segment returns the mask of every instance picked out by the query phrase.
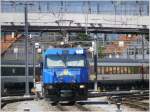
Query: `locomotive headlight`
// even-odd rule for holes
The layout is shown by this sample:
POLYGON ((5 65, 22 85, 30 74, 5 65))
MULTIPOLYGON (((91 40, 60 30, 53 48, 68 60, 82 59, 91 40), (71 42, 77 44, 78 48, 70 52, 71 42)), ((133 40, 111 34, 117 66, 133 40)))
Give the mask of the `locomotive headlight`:
POLYGON ((85 86, 84 85, 80 85, 80 88, 84 88, 85 86))
POLYGON ((54 86, 50 85, 46 88, 48 89, 52 89, 53 87, 54 86))

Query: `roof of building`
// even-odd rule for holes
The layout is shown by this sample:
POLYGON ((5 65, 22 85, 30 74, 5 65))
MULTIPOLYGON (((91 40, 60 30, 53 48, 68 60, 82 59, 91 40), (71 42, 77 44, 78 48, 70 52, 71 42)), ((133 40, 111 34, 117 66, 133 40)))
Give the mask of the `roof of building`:
POLYGON ((130 37, 126 35, 122 35, 117 39, 119 40, 117 40, 114 42, 113 42, 106 46, 105 51, 104 49, 104 53, 109 54, 114 54, 112 53, 121 54, 129 47, 128 44, 129 43, 131 43, 135 41, 140 38, 142 38, 140 36, 132 35, 130 36, 132 37, 130 37), (123 41, 124 43, 124 45, 123 46, 119 46, 119 41, 123 41))

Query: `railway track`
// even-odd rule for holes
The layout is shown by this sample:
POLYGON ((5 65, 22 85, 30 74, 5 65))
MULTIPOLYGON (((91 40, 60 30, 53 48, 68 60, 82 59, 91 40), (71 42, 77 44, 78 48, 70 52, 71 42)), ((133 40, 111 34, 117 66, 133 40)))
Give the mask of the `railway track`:
POLYGON ((60 104, 56 105, 56 108, 60 111, 92 111, 88 108, 87 108, 80 104, 76 103, 75 104, 71 106, 65 105, 65 106, 60 104))
POLYGON ((88 108, 83 106, 83 105, 76 103, 75 102, 75 106, 78 108, 82 111, 92 111, 88 108))
POLYGON ((149 97, 149 94, 145 93, 143 94, 136 94, 130 95, 120 96, 115 98, 109 99, 112 103, 117 104, 118 101, 122 103, 121 104, 127 105, 128 106, 132 108, 136 108, 143 111, 148 111, 149 109, 149 103, 141 102, 143 100, 147 99, 148 101, 149 97))
POLYGON ((68 111, 65 107, 60 104, 57 104, 56 107, 59 111, 68 111))
POLYGON ((125 104, 130 106, 131 107, 138 108, 138 109, 146 111, 149 110, 149 103, 140 102, 143 100, 148 99, 149 99, 149 98, 148 94, 143 94, 141 95, 133 95, 133 98, 132 96, 128 97, 125 98, 123 102, 125 104))
POLYGON ((1 102, 1 109, 6 105, 8 104, 5 102, 1 102))
POLYGON ((123 104, 127 105, 134 108, 137 108, 144 111, 148 111, 149 109, 149 103, 147 103, 136 101, 124 101, 123 104))
POLYGON ((27 97, 21 96, 14 96, 12 97, 13 96, 9 97, 1 98, 1 109, 6 105, 10 103, 18 102, 23 101, 32 100, 36 97, 34 96, 27 97))
MULTIPOLYGON (((140 110, 147 110, 145 111, 149 110, 149 103, 139 102, 142 100, 148 99, 149 98, 149 94, 147 93, 142 93, 144 94, 138 93, 140 94, 125 95, 121 96, 123 95, 117 95, 122 98, 121 104, 123 104, 129 106, 133 108, 136 108, 140 110)), ((61 111, 92 111, 91 109, 83 105, 85 104, 82 102, 77 102, 73 105, 62 103, 57 103, 59 104, 55 106, 49 105, 50 103, 51 102, 47 101, 47 106, 44 107, 48 107, 53 110, 54 107, 54 110, 61 111)), ((12 97, 4 97, 0 100, 2 100, 1 107, 2 108, 9 103, 18 102, 28 100, 32 100, 36 97, 34 96, 29 97, 17 96, 12 96, 14 97, 10 96, 12 97)), ((112 97, 112 103, 116 104, 116 101, 114 101, 118 98, 112 97)), ((45 101, 44 99, 43 101, 45 101)))

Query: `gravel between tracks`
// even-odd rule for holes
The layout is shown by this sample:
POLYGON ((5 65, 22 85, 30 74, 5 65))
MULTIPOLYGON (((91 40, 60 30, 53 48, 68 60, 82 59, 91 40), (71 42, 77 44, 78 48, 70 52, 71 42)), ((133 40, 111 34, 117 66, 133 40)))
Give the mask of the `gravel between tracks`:
MULTIPOLYGON (((34 100, 28 101, 24 101, 12 103, 10 103, 3 107, 2 112, 41 112, 58 111, 89 111, 106 112, 116 112, 117 108, 116 105, 112 104, 108 104, 107 102, 107 98, 105 97, 100 97, 102 98, 96 97, 98 98, 90 98, 86 101, 84 103, 82 102, 78 102, 79 104, 79 107, 75 105, 69 105, 65 104, 65 105, 62 103, 60 103, 60 108, 57 107, 59 106, 52 106, 50 101, 45 101, 45 99, 39 100, 38 101, 34 100), (82 108, 82 107, 87 108, 87 110, 82 108), (83 104, 80 105, 80 103, 81 103, 83 104), (81 109, 80 107, 81 106, 81 109)), ((121 110, 124 112, 129 112, 138 111, 138 109, 134 108, 130 108, 124 105, 121 105, 121 110)))
POLYGON ((24 101, 12 103, 6 105, 2 110, 4 112, 8 111, 13 112, 17 112, 15 111, 20 112, 25 111, 36 112, 40 112, 55 111, 59 111, 57 109, 52 106, 47 102, 44 100, 34 101, 36 100, 33 100, 29 101, 24 101))

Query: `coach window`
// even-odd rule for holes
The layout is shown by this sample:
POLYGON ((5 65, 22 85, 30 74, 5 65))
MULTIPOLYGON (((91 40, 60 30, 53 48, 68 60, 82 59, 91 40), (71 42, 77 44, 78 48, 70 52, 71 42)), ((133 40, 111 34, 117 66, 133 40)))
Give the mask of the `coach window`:
POLYGON ((23 67, 16 69, 16 74, 19 75, 24 75, 25 68, 23 67))
POLYGON ((124 74, 128 74, 128 68, 126 67, 124 67, 124 74))
POLYGON ((29 75, 33 75, 33 70, 30 66, 29 69, 29 75))
POLYGON ((113 74, 116 74, 116 67, 113 67, 113 74))
POLYGON ((98 73, 101 74, 102 74, 102 67, 100 67, 102 66, 98 67, 98 73))
POLYGON ((130 74, 133 74, 133 70, 131 65, 129 68, 130 72, 130 74))
POLYGON ((105 67, 105 74, 106 74, 110 73, 108 71, 108 67, 105 67))
POLYGON ((106 67, 107 74, 109 74, 109 67, 106 67))
POLYGON ((109 67, 109 74, 113 74, 113 68, 111 67, 109 67))
POLYGON ((123 67, 120 67, 120 74, 123 74, 124 72, 123 67))
POLYGON ((104 74, 106 74, 106 67, 104 67, 104 74))
POLYGON ((139 74, 140 72, 141 70, 142 72, 142 67, 136 67, 135 65, 134 70, 134 74, 139 74))
POLYGON ((132 71, 130 66, 129 68, 128 66, 128 73, 131 74, 131 70, 132 71))
POLYGON ((125 67, 123 67, 124 74, 127 74, 127 68, 125 67))
POLYGON ((132 68, 128 67, 128 74, 131 74, 131 69, 132 68))
POLYGON ((10 67, 2 67, 1 70, 1 75, 3 76, 7 76, 12 75, 12 71, 10 67))
POLYGON ((127 74, 129 74, 129 68, 127 67, 126 66, 127 70, 127 74))
POLYGON ((16 73, 16 69, 14 68, 12 68, 12 74, 15 74, 16 73))
POLYGON ((122 70, 122 74, 126 74, 125 71, 125 67, 123 65, 122 70))
POLYGON ((135 74, 135 67, 133 65, 131 68, 131 74, 135 74))
POLYGON ((138 72, 140 74, 144 73, 145 75, 146 71, 146 67, 142 66, 144 67, 140 66, 138 72))
POLYGON ((149 74, 149 67, 146 67, 146 74, 149 74))
POLYGON ((97 67, 97 73, 100 74, 100 67, 97 67))
MULTIPOLYGON (((137 74, 143 73, 142 72, 142 67, 140 66, 141 67, 136 67, 137 69, 137 74)), ((144 69, 143 67, 143 71, 144 73, 144 69)))
POLYGON ((102 65, 100 68, 100 74, 102 74, 102 65))
POLYGON ((104 74, 104 67, 101 67, 101 74, 104 74))
POLYGON ((97 73, 100 74, 100 67, 97 67, 97 73))
POLYGON ((126 66, 124 68, 124 74, 128 74, 128 70, 126 66))
POLYGON ((111 68, 109 66, 108 68, 108 74, 112 73, 111 72, 111 68))
POLYGON ((102 67, 100 65, 99 69, 99 73, 102 74, 101 71, 102 67))
POLYGON ((121 65, 120 70, 120 74, 123 74, 123 67, 121 65))
POLYGON ((120 67, 118 65, 116 73, 119 74, 120 74, 120 67))

